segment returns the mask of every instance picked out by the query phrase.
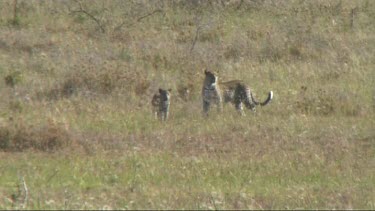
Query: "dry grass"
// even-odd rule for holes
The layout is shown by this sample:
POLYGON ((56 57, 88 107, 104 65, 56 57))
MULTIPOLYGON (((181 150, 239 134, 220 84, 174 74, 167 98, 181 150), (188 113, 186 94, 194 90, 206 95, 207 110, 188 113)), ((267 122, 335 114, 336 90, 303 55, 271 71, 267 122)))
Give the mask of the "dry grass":
POLYGON ((0 128, 0 147, 2 151, 9 152, 20 152, 29 150, 29 149, 47 152, 51 152, 63 149, 74 144, 71 143, 71 138, 66 130, 61 125, 57 125, 53 122, 49 122, 45 125, 29 125, 22 120, 18 120, 10 119, 7 124, 2 125, 0 128))
POLYGON ((14 17, 14 1, 0 1, 0 98, 0 209, 21 209, 22 196, 18 190, 19 177, 24 177, 30 193, 26 209, 248 209, 374 209, 375 100, 374 79, 375 35, 374 19, 375 4, 371 1, 322 1, 176 1, 81 1, 81 5, 76 1, 17 1, 17 15, 14 17), (256 114, 246 111, 247 117, 239 117, 231 105, 224 105, 224 113, 219 114, 213 109, 208 120, 203 118, 200 91, 206 67, 218 73, 221 80, 242 79, 250 85, 258 99, 264 99, 268 91, 273 90, 275 95, 271 104, 257 110, 256 114), (168 122, 161 123, 153 119, 150 102, 152 94, 159 88, 172 88, 171 116, 168 122))

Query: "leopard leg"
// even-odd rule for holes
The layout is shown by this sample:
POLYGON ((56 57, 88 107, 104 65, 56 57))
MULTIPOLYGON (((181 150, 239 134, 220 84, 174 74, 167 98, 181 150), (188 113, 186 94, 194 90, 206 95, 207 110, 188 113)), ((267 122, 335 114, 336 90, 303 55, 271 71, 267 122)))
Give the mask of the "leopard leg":
POLYGON ((154 109, 153 113, 154 115, 154 119, 158 119, 158 111, 154 109))
POLYGON ((208 116, 208 114, 210 106, 210 102, 208 101, 203 101, 203 112, 205 116, 208 116))
POLYGON ((235 107, 237 111, 238 111, 241 116, 246 116, 243 110, 243 105, 241 101, 237 101, 239 102, 236 102, 235 107))
POLYGON ((166 111, 164 113, 164 121, 166 121, 168 119, 169 113, 170 112, 166 111))

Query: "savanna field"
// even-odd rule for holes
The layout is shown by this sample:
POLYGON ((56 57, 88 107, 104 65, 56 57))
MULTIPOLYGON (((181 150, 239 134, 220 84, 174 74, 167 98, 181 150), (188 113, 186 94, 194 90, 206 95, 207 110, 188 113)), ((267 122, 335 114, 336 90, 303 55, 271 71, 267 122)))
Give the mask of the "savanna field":
POLYGON ((369 0, 243 0, 171 1, 117 0, 70 0, 1 0, 0 8, 0 209, 375 209, 375 1, 369 0), (240 117, 231 104, 225 104, 221 114, 214 107, 207 118, 203 118, 201 93, 205 68, 217 73, 221 81, 241 79, 252 88, 256 99, 263 101, 271 89, 274 94, 273 102, 263 107, 257 107, 256 114, 246 109, 246 116, 240 117), (156 120, 151 111, 151 98, 158 88, 172 89, 170 117, 165 123, 156 120))

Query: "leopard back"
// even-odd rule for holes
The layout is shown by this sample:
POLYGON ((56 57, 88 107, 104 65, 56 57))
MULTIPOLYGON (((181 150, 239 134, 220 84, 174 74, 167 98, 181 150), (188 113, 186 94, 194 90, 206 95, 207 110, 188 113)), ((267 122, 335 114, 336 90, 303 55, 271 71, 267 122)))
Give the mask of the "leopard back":
POLYGON ((243 104, 249 109, 255 112, 255 108, 258 104, 262 106, 266 105, 272 100, 273 96, 273 92, 271 91, 270 91, 266 100, 262 102, 258 102, 253 95, 251 88, 242 81, 240 80, 232 80, 234 81, 230 81, 221 83, 221 86, 224 91, 223 90, 224 98, 224 102, 229 102, 233 104, 238 112, 242 115, 246 115, 245 114, 243 110, 243 104))
POLYGON ((202 91, 203 107, 203 111, 206 116, 208 112, 212 103, 215 102, 220 110, 222 101, 225 103, 233 103, 236 109, 241 115, 245 115, 243 111, 243 104, 249 109, 255 112, 255 106, 259 105, 263 106, 268 104, 272 100, 274 92, 270 91, 267 98, 264 102, 259 102, 255 99, 249 86, 245 84, 242 80, 234 80, 223 82, 218 82, 218 77, 210 71, 205 70, 205 79, 203 85, 202 91))

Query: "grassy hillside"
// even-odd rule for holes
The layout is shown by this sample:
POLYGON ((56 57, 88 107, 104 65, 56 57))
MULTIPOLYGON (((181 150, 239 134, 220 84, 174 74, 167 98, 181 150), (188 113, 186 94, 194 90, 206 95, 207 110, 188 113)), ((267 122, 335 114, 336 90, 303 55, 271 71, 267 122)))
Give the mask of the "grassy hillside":
POLYGON ((375 209, 375 70, 375 2, 370 0, 325 0, 305 1, 301 0, 273 1, 268 0, 154 1, 63 1, 5 0, 0 3, 0 209, 269 209, 375 209), (219 74, 220 80, 242 79, 251 86, 258 100, 265 99, 268 91, 273 90, 274 98, 270 105, 257 109, 256 115, 247 109, 245 117, 239 117, 232 105, 224 105, 224 113, 218 114, 214 108, 207 120, 202 117, 201 89, 205 67, 219 74), (160 88, 172 88, 171 117, 165 124, 153 119, 150 102, 152 95, 160 88))

